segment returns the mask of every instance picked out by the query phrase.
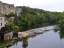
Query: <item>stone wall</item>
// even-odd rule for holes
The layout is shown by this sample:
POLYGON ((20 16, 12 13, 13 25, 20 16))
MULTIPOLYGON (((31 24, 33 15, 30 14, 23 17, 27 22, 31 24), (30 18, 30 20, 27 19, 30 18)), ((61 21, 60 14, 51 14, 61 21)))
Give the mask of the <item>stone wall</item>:
POLYGON ((21 12, 21 8, 18 8, 13 5, 15 4, 10 4, 4 3, 0 1, 0 13, 3 14, 10 14, 8 13, 13 12, 15 15, 15 12, 18 16, 21 12))
POLYGON ((13 35, 13 32, 8 33, 4 34, 4 40, 7 40, 12 39, 13 35))

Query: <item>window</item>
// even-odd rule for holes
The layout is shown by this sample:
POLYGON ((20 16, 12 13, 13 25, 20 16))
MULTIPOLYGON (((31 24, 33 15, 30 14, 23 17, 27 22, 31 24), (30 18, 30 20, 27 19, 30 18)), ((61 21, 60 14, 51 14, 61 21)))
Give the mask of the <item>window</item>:
POLYGON ((2 22, 1 25, 2 27, 2 22))
POLYGON ((2 18, 0 18, 0 21, 2 21, 2 18))
POLYGON ((2 22, 2 17, 1 20, 2 22))

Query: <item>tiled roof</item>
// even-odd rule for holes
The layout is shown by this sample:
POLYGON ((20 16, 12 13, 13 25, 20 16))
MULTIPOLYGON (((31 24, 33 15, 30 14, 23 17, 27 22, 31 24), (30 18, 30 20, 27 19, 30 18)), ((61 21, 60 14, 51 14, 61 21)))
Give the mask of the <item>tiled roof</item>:
POLYGON ((9 21, 9 18, 5 17, 5 21, 9 21))

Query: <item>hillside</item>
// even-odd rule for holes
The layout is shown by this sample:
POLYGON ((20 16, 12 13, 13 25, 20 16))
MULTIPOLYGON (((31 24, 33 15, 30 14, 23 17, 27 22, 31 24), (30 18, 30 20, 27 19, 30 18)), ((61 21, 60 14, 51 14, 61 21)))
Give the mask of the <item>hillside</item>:
POLYGON ((58 23, 61 18, 61 14, 63 13, 59 12, 54 12, 46 11, 42 9, 32 8, 24 6, 19 6, 22 10, 21 14, 17 17, 16 15, 15 18, 13 22, 15 23, 13 23, 15 27, 16 28, 21 31, 33 28, 42 27, 48 25, 53 25, 58 24, 58 23))

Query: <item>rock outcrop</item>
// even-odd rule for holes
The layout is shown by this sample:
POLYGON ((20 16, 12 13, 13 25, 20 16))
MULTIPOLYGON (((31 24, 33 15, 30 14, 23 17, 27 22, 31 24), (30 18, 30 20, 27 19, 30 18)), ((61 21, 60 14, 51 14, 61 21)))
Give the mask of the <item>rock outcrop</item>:
POLYGON ((15 12, 18 16, 21 12, 21 8, 17 7, 14 6, 14 4, 10 4, 4 3, 0 1, 0 13, 3 14, 8 14, 12 12, 15 14, 15 12))
POLYGON ((30 35, 29 34, 25 32, 18 32, 18 38, 26 37, 30 35))

